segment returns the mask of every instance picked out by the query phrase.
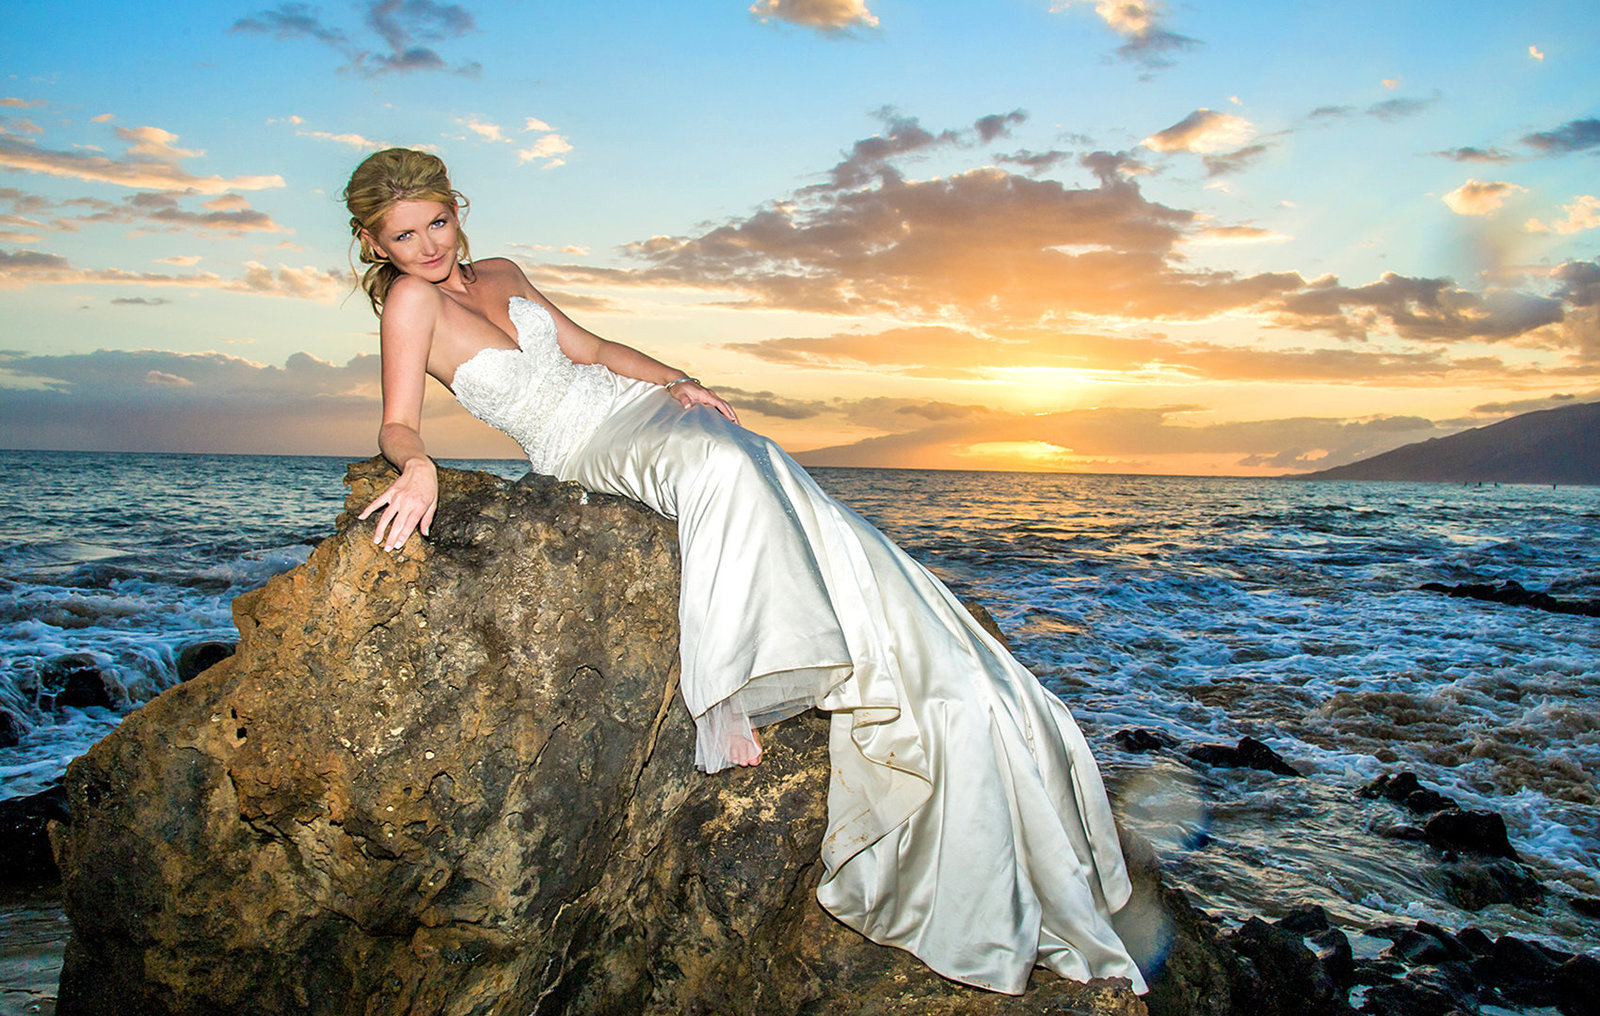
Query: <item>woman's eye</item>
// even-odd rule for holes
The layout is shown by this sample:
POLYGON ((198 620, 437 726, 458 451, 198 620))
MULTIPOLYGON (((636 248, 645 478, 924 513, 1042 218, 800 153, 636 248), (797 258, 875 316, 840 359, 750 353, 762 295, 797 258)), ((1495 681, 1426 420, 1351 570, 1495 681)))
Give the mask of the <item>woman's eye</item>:
POLYGON ((440 227, 446 224, 447 220, 441 217, 440 219, 435 220, 432 224, 433 227, 440 227))
POLYGON ((408 231, 395 235, 395 242, 399 242, 408 239, 411 235, 409 231, 408 231))

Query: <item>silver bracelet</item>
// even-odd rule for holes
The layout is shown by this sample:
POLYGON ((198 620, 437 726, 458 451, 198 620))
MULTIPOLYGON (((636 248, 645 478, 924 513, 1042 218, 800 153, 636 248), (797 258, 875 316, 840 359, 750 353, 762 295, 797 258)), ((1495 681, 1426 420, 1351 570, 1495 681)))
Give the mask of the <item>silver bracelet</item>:
POLYGON ((679 384, 687 382, 690 383, 701 384, 699 379, 685 375, 679 377, 664 384, 664 389, 670 391, 671 388, 679 384))

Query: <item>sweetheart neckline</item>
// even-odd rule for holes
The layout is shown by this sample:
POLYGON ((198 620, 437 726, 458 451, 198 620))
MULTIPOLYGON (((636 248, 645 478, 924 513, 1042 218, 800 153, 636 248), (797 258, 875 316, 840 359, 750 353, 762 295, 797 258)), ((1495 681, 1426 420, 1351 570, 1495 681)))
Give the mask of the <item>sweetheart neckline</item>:
MULTIPOLYGON (((454 394, 463 369, 487 353, 496 351, 501 352, 521 353, 526 351, 522 344, 521 329, 515 320, 511 320, 516 332, 515 340, 517 344, 512 347, 484 346, 460 363, 452 374, 451 382, 445 387, 454 394)), ((537 302, 519 295, 512 295, 507 302, 509 317, 511 305, 518 301, 544 309, 537 302)))

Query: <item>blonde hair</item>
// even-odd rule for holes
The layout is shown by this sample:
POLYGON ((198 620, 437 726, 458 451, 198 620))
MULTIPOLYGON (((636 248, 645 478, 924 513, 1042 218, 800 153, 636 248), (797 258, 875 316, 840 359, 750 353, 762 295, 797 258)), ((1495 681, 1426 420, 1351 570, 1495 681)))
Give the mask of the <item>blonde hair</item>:
MULTIPOLYGON (((364 160, 352 174, 343 194, 346 206, 351 215, 352 246, 359 244, 359 260, 368 266, 358 284, 367 294, 375 313, 380 313, 385 298, 394 281, 403 273, 375 250, 363 232, 374 235, 380 230, 384 216, 400 201, 437 201, 463 212, 469 205, 468 199, 451 187, 446 166, 439 157, 424 151, 392 147, 375 153, 364 160)), ((458 231, 456 258, 469 282, 474 278, 467 238, 464 231, 458 231)))

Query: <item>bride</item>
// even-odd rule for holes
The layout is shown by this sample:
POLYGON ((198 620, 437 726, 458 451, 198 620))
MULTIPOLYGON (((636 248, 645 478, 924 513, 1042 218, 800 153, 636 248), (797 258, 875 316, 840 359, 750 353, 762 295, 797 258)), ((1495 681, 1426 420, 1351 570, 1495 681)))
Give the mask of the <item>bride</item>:
POLYGON ((400 476, 363 510, 362 519, 378 511, 373 540, 394 551, 416 531, 428 534, 437 502, 436 471, 419 434, 426 378, 441 381, 470 412, 519 440, 535 470, 645 503, 678 522, 681 561, 680 688, 697 726, 696 765, 708 772, 760 762, 759 727, 813 707, 830 711, 830 783, 819 902, 842 922, 877 942, 909 950, 941 976, 993 990, 1020 994, 1035 963, 1074 979, 1125 977, 1142 993, 1146 983, 1108 919, 1132 893, 1109 804, 1089 746, 1064 706, 974 621, 942 583, 820 487, 774 443, 739 426, 735 409, 697 379, 573 323, 505 259, 472 260, 458 217, 467 204, 436 155, 391 148, 368 157, 343 192, 365 271, 361 283, 381 321, 383 416, 378 445, 400 476))

